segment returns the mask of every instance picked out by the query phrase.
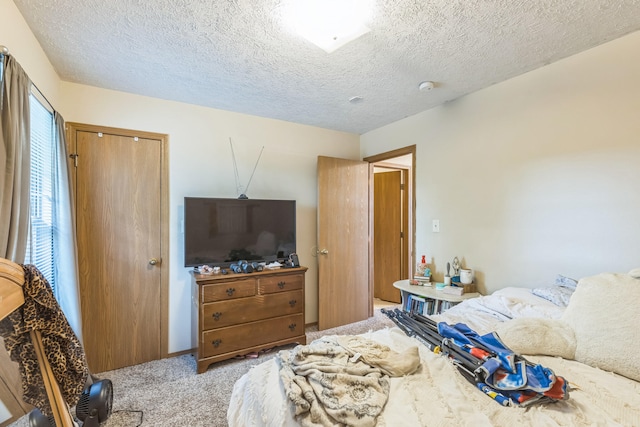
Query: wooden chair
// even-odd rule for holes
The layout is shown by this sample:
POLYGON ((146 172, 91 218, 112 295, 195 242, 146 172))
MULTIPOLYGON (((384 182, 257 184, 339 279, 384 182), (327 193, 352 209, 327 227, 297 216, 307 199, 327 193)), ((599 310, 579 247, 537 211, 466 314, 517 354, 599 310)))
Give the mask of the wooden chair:
MULTIPOLYGON (((34 346, 45 387, 52 411, 53 418, 57 427, 71 427, 75 425, 73 421, 68 407, 63 397, 59 386, 54 376, 45 354, 40 333, 39 331, 30 331, 30 337, 34 346)), ((4 258, 0 258, 0 319, 3 319, 19 307, 24 303, 24 299, 22 287, 25 282, 24 273, 21 266, 4 258)))

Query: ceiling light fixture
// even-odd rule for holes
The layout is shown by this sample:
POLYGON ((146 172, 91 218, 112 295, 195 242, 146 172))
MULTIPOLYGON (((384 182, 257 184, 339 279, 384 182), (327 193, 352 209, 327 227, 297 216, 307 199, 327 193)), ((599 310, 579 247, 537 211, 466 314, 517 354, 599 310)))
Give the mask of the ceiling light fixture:
POLYGON ((283 5, 284 19, 295 32, 324 50, 330 53, 370 31, 366 24, 372 13, 372 0, 290 0, 283 5))

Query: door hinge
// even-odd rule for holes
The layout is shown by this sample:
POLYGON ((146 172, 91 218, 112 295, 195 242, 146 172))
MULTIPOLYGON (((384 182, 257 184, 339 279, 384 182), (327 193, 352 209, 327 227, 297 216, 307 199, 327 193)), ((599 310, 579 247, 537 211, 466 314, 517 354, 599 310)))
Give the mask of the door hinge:
POLYGON ((404 232, 401 231, 400 234, 401 239, 405 238, 404 237, 404 232))
POLYGON ((401 186, 400 187, 401 191, 405 190, 405 184, 403 183, 399 185, 401 186))
POLYGON ((78 159, 77 161, 78 155, 79 154, 74 153, 69 155, 69 158, 72 158, 74 162, 74 167, 76 167, 77 169, 78 163, 78 159))

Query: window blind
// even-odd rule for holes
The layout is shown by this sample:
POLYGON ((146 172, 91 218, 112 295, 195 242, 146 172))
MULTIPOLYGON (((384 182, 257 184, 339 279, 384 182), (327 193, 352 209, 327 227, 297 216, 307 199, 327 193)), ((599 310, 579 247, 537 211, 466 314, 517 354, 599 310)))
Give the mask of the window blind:
POLYGON ((29 237, 25 262, 35 265, 47 279, 56 295, 56 288, 53 257, 54 245, 53 245, 55 221, 54 199, 55 165, 54 159, 55 153, 54 120, 53 115, 35 95, 31 94, 30 99, 31 155, 30 190, 30 218, 29 237))

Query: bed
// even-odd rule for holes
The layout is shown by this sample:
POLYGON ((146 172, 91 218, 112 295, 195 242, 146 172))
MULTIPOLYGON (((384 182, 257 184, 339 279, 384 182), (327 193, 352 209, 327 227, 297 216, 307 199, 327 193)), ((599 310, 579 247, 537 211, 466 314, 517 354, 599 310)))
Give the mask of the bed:
MULTIPOLYGON (((561 276, 551 286, 534 289, 510 287, 499 290, 490 295, 465 301, 442 314, 431 317, 435 320, 452 324, 463 322, 480 333, 496 331, 507 345, 533 362, 542 364, 568 380, 570 387, 569 399, 557 402, 523 407, 504 407, 491 400, 467 381, 447 358, 433 353, 417 340, 408 336, 397 327, 391 327, 357 336, 404 355, 416 348, 420 365, 410 374, 388 377, 388 399, 374 421, 365 419, 352 425, 401 426, 507 426, 520 425, 555 426, 640 426, 640 356, 638 351, 640 316, 640 271, 636 269, 624 274, 604 274, 588 277, 572 284, 561 276)), ((345 425, 294 413, 294 405, 285 389, 286 377, 281 372, 283 357, 277 357, 254 367, 235 383, 227 415, 230 427, 321 425, 345 425)), ((326 337, 329 341, 345 337, 326 337)))

